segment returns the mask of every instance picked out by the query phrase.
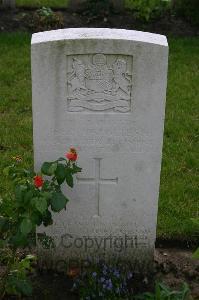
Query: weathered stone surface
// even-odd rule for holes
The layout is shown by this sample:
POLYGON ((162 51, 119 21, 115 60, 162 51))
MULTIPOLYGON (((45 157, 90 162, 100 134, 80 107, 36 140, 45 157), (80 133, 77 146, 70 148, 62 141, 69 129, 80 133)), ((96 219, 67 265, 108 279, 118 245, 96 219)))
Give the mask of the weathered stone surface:
POLYGON ((96 258, 105 253, 106 258, 116 256, 142 260, 147 257, 151 258, 153 251, 156 234, 156 226, 164 119, 167 75, 168 45, 165 36, 148 33, 132 31, 111 29, 83 29, 67 29, 34 34, 32 40, 32 81, 33 103, 34 153, 35 169, 39 167, 43 161, 56 159, 64 154, 69 146, 75 146, 79 153, 79 165, 83 167, 83 172, 77 177, 74 190, 65 189, 66 194, 71 198, 66 211, 54 216, 54 225, 46 229, 41 227, 38 231, 45 232, 53 236, 58 246, 52 256, 86 258, 92 255, 96 258))

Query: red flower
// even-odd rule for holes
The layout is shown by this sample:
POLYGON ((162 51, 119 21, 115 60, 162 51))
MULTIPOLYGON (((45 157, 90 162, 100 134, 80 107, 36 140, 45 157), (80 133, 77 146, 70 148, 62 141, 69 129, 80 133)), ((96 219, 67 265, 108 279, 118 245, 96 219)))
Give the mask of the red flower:
POLYGON ((42 176, 37 175, 37 176, 34 177, 34 183, 35 187, 39 188, 43 186, 44 181, 42 177, 42 176))
POLYGON ((75 148, 70 148, 70 151, 66 153, 66 158, 71 161, 76 161, 78 157, 77 153, 75 148))

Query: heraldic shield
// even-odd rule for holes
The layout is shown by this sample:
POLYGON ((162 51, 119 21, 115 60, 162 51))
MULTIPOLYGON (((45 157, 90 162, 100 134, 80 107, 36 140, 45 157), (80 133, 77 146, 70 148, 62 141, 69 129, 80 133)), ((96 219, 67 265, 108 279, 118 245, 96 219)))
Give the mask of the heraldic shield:
POLYGON ((132 80, 132 56, 113 55, 95 54, 93 55, 77 55, 68 57, 68 61, 67 65, 68 69, 67 76, 67 110, 73 112, 89 111, 98 112, 129 112, 131 108, 132 80))

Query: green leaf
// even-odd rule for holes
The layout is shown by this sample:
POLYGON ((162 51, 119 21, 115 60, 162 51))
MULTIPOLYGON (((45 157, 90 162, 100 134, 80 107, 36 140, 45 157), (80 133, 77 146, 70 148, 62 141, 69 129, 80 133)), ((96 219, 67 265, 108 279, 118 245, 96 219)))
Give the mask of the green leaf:
POLYGON ((28 260, 32 262, 32 261, 36 261, 37 259, 37 257, 35 255, 29 254, 25 256, 27 257, 24 258, 24 260, 28 260))
POLYGON ((57 167, 57 163, 55 162, 44 162, 41 168, 41 172, 45 175, 52 176, 54 173, 57 167))
POLYGON ((55 161, 51 166, 49 170, 49 172, 53 175, 56 170, 57 166, 57 164, 55 161))
POLYGON ((18 263, 20 270, 26 270, 31 269, 31 264, 30 260, 29 260, 25 258, 23 259, 19 262, 18 263))
POLYGON ((41 197, 45 198, 47 202, 47 206, 49 206, 50 201, 52 197, 52 192, 42 192, 41 195, 41 197))
POLYGON ((24 185, 17 185, 15 189, 15 194, 16 198, 18 201, 22 201, 23 199, 24 193, 27 189, 28 188, 24 185))
POLYGON ((185 283, 187 282, 183 283, 182 291, 181 295, 182 293, 182 299, 187 299, 188 294, 189 296, 190 290, 190 289, 187 283, 185 283))
POLYGON ((29 241, 28 241, 26 236, 19 231, 18 233, 17 231, 17 234, 11 237, 10 242, 14 245, 18 247, 22 246, 26 246, 27 245, 29 241))
POLYGON ((32 288, 31 284, 27 281, 27 279, 22 280, 24 279, 20 280, 18 280, 17 285, 17 289, 18 291, 26 296, 31 296, 32 294, 32 288))
POLYGON ((8 278, 5 285, 5 290, 8 295, 10 294, 11 295, 16 295, 20 296, 20 294, 17 290, 17 284, 19 280, 17 277, 12 274, 9 274, 8 278))
POLYGON ((58 212, 62 210, 66 205, 69 200, 60 192, 54 192, 51 200, 51 207, 54 212, 58 212))
POLYGON ((24 196, 24 203, 27 204, 29 203, 27 202, 31 202, 29 201, 33 198, 33 194, 31 190, 30 190, 26 192, 24 196))
POLYGON ((56 161, 66 161, 66 159, 62 157, 61 157, 56 161))
POLYGON ((47 162, 45 162, 42 164, 41 171, 42 173, 46 175, 49 175, 48 171, 49 173, 49 170, 50 166, 51 168, 51 163, 47 162))
POLYGON ((46 210, 46 211, 43 217, 43 222, 44 226, 52 225, 53 224, 52 215, 50 211, 46 210))
POLYGON ((38 197, 33 197, 31 200, 31 204, 34 209, 35 207, 35 202, 37 201, 38 197))
POLYGON ((36 198, 35 201, 35 206, 38 211, 42 214, 44 213, 47 208, 47 202, 45 198, 41 197, 40 198, 36 198))
POLYGON ((62 184, 64 182, 66 175, 66 168, 63 164, 59 163, 61 164, 58 164, 56 169, 55 174, 58 184, 62 184))
POLYGON ((20 230, 22 234, 26 235, 31 232, 32 228, 32 223, 30 219, 26 218, 27 219, 23 219, 20 225, 20 230))
POLYGON ((44 192, 46 191, 42 192, 42 197, 43 197, 47 200, 51 199, 52 197, 52 193, 50 192, 44 192))
POLYGON ((37 226, 41 225, 42 221, 42 214, 37 211, 33 212, 31 215, 31 219, 32 223, 37 225, 37 226))
POLYGON ((82 171, 82 168, 79 167, 75 164, 73 164, 73 166, 72 173, 75 174, 82 171))
POLYGON ((66 170, 66 172, 65 176, 66 182, 68 185, 69 186, 72 188, 74 185, 73 181, 73 177, 70 170, 66 170))

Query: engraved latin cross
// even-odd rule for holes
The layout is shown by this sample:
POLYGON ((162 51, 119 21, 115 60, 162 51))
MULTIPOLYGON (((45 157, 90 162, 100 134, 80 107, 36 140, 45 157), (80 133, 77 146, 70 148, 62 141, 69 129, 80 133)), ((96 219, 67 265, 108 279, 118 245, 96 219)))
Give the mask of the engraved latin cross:
POLYGON ((102 158, 94 158, 95 162, 95 177, 93 178, 83 178, 77 177, 77 182, 85 184, 95 184, 95 193, 96 205, 97 215, 100 216, 100 188, 102 184, 117 184, 118 182, 118 177, 117 177, 113 179, 105 179, 101 177, 101 171, 100 173, 101 166, 101 162, 102 158))

